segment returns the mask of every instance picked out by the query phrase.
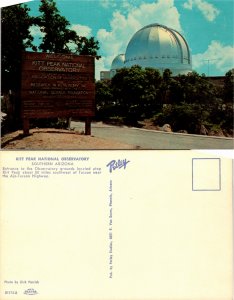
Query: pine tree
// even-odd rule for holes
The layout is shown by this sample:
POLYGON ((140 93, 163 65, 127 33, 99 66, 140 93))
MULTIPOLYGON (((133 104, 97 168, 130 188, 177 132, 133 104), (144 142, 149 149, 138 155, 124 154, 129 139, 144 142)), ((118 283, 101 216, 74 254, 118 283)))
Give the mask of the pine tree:
POLYGON ((32 43, 34 41, 29 29, 32 24, 33 26, 34 18, 29 16, 29 8, 25 5, 15 5, 11 6, 2 8, 1 13, 1 28, 2 42, 1 40, 2 51, 1 56, 2 82, 1 84, 2 92, 6 92, 9 90, 15 90, 19 89, 20 83, 20 77, 21 59, 22 51, 24 51, 30 46, 35 52, 36 48, 32 43))
POLYGON ((97 52, 98 48, 99 50, 98 41, 95 41, 94 37, 88 38, 80 36, 73 30, 69 29, 70 23, 65 17, 61 16, 59 11, 54 0, 41 0, 41 4, 39 8, 41 15, 35 19, 36 23, 44 34, 44 36, 40 45, 39 48, 42 52, 59 53, 73 53, 85 55, 92 55, 99 59, 97 52), (71 43, 74 47, 70 48, 71 43))

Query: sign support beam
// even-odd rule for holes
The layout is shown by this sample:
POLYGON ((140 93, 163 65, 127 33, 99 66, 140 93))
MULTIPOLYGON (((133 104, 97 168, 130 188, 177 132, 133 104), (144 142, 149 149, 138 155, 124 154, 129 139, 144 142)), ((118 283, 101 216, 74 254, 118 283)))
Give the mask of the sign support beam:
POLYGON ((89 117, 87 117, 85 121, 85 135, 91 135, 91 118, 89 117))
POLYGON ((29 135, 29 119, 28 118, 24 118, 23 121, 23 134, 26 135, 24 136, 29 135))

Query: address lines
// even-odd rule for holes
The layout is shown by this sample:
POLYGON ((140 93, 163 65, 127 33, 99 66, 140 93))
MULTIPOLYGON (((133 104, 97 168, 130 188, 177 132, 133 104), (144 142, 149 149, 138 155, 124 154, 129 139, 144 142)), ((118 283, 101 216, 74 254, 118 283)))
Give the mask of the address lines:
POLYGON ((113 200, 113 192, 112 194, 113 188, 112 181, 110 178, 109 185, 109 191, 108 208, 109 208, 108 215, 108 242, 109 246, 108 252, 109 256, 108 260, 109 272, 109 278, 112 279, 113 277, 113 200))

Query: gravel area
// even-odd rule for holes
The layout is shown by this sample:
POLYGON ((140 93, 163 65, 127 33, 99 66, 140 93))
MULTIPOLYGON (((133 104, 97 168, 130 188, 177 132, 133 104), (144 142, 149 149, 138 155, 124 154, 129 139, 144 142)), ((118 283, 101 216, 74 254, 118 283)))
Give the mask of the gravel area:
POLYGON ((5 134, 1 139, 1 148, 5 150, 14 150, 18 149, 33 150, 74 150, 97 149, 136 149, 135 146, 115 141, 109 139, 99 138, 92 136, 87 136, 77 131, 73 131, 57 129, 48 128, 46 129, 30 129, 30 136, 23 136, 23 131, 19 130, 11 133, 5 134))

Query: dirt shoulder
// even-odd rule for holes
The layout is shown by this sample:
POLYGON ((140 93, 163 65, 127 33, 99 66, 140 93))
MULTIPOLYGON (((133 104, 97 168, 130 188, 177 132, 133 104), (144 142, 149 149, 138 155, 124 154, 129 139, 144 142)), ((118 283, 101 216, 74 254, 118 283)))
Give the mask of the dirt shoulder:
POLYGON ((74 150, 97 149, 136 149, 136 147, 132 145, 121 143, 107 139, 98 138, 93 136, 88 136, 78 133, 80 132, 58 129, 48 128, 42 129, 30 129, 30 136, 24 136, 22 130, 20 130, 10 133, 4 135, 1 139, 1 148, 5 150, 46 150, 74 150))

